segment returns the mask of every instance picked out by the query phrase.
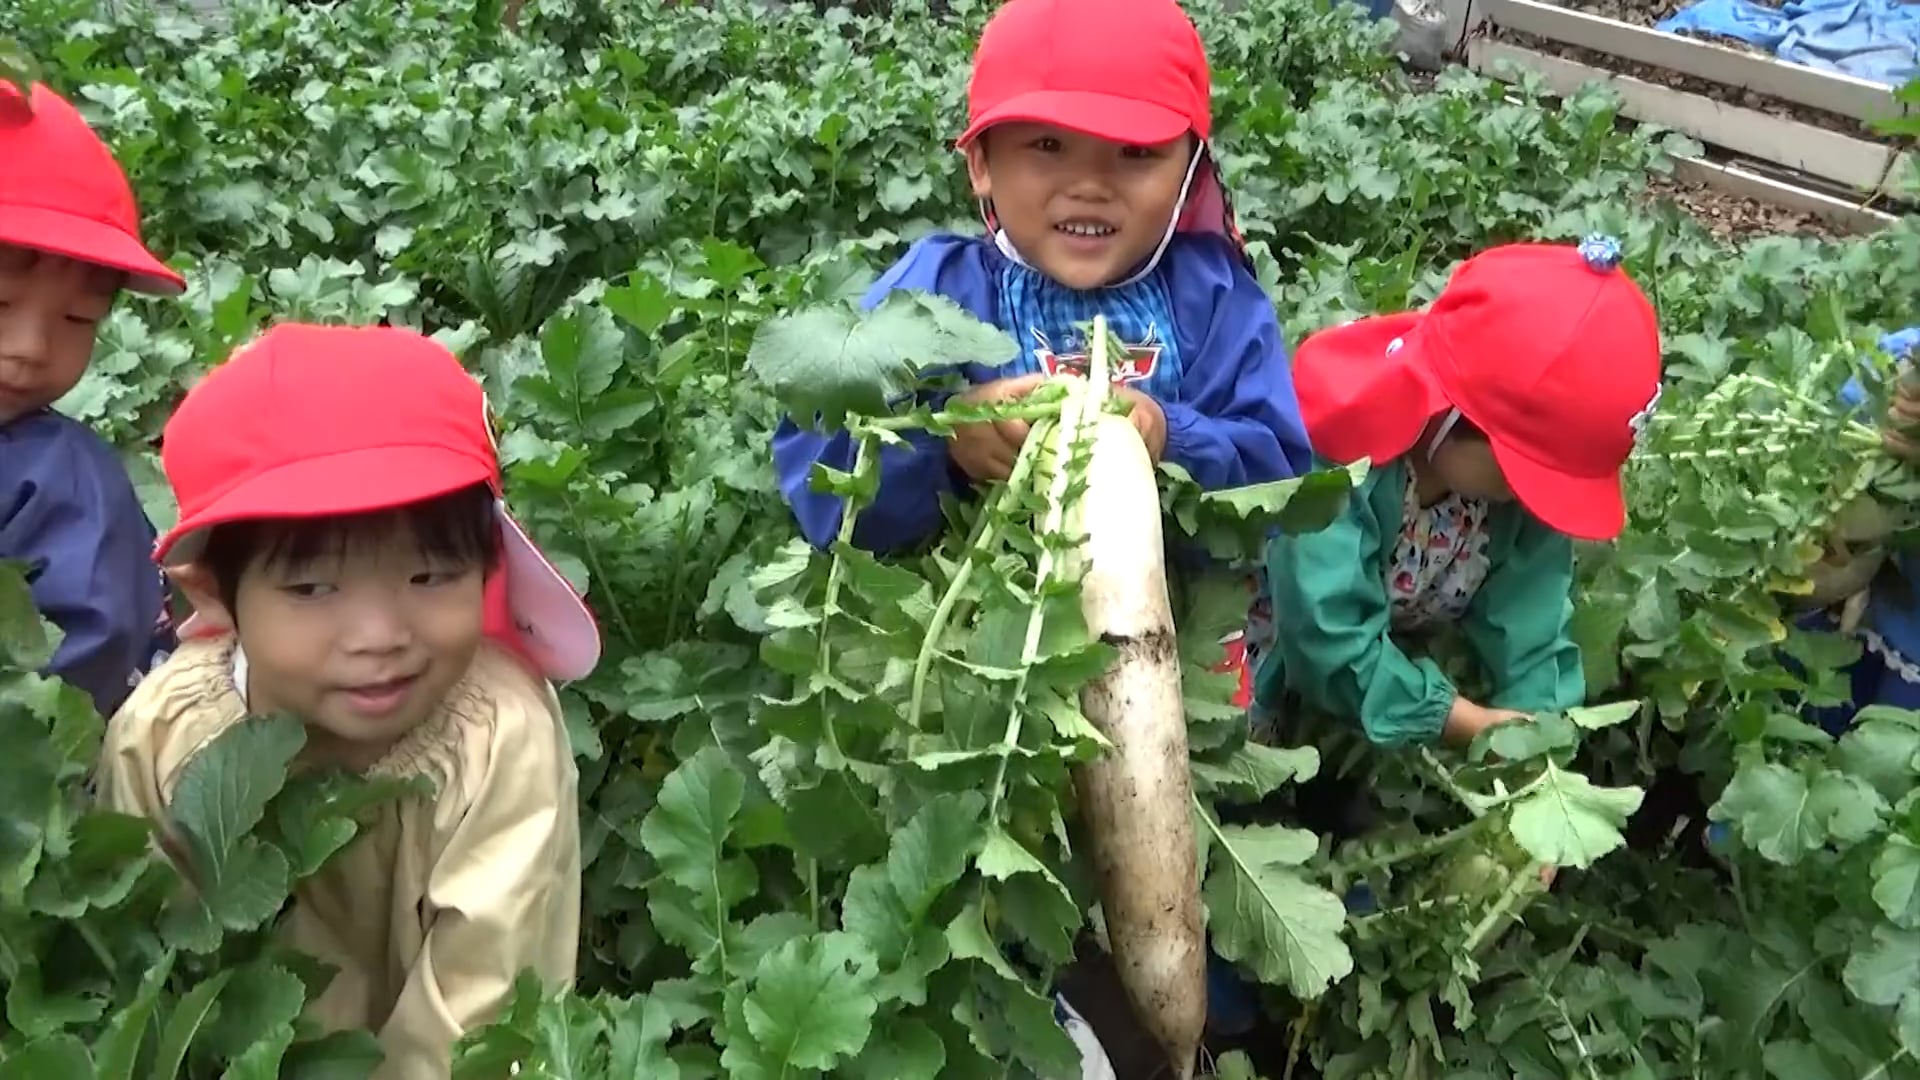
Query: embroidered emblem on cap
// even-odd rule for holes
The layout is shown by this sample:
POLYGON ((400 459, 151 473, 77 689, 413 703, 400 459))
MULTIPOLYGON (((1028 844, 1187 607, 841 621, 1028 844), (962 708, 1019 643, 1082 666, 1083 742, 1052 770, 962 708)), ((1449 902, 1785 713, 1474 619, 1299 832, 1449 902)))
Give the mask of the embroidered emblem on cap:
POLYGON ((1579 244, 1577 249, 1580 255, 1590 268, 1600 272, 1607 272, 1616 269, 1623 259, 1623 248, 1619 240, 1609 235, 1595 233, 1587 236, 1579 244))
POLYGON ((1635 449, 1640 446, 1655 414, 1663 389, 1657 385, 1654 393, 1645 406, 1630 418, 1628 422, 1635 449))
POLYGON ((1404 346, 1404 337, 1395 337, 1386 345, 1383 356, 1392 356, 1404 346))

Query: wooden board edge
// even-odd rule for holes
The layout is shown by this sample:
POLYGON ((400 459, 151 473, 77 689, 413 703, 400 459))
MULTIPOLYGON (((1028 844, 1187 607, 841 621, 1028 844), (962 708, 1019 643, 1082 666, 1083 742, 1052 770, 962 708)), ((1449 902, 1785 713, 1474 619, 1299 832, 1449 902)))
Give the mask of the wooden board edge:
POLYGON ((1863 121, 1900 116, 1903 111, 1891 86, 1828 72, 1728 47, 1532 0, 1477 0, 1490 23, 1567 45, 1580 47, 1863 121))
POLYGON ((1468 43, 1467 66, 1488 76, 1501 79, 1500 65, 1507 62, 1541 76, 1556 95, 1565 96, 1593 82, 1608 86, 1620 97, 1622 114, 1639 122, 1657 124, 1712 145, 1829 180, 1863 192, 1904 193, 1908 179, 1918 177, 1913 157, 1876 143, 1682 91, 1508 43, 1480 37, 1468 43))
POLYGON ((1699 158, 1678 158, 1675 163, 1675 178, 1736 196, 1751 199, 1791 211, 1808 214, 1841 231, 1857 235, 1867 235, 1894 224, 1899 220, 1896 216, 1829 195, 1741 169, 1736 165, 1699 158))

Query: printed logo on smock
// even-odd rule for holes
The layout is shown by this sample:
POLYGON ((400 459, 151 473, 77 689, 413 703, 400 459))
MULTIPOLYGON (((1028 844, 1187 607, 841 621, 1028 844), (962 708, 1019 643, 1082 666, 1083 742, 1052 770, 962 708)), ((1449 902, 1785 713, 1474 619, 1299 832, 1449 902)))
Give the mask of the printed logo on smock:
POLYGON ((1628 422, 1634 445, 1636 449, 1642 442, 1656 412, 1663 388, 1657 385, 1652 396, 1644 407, 1632 416, 1628 422))
MULTIPOLYGON (((1150 324, 1142 341, 1138 343, 1126 343, 1121 356, 1109 357, 1111 368, 1111 380, 1115 385, 1144 381, 1154 373, 1165 346, 1159 341, 1156 327, 1150 324)), ((1091 369, 1091 357, 1086 342, 1077 335, 1065 342, 1062 349, 1057 351, 1043 332, 1037 328, 1029 328, 1036 343, 1035 357, 1042 371, 1048 375, 1070 374, 1085 377, 1091 369)))

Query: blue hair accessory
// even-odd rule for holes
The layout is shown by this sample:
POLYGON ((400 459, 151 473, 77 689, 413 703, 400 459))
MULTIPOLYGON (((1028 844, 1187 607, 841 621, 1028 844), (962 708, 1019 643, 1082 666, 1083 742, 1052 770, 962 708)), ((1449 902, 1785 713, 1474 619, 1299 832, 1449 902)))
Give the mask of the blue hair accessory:
POLYGON ((1607 272, 1616 269, 1621 263, 1623 256, 1623 247, 1618 239, 1606 234, 1595 233, 1587 236, 1578 244, 1578 252, 1590 268, 1598 272, 1607 272))

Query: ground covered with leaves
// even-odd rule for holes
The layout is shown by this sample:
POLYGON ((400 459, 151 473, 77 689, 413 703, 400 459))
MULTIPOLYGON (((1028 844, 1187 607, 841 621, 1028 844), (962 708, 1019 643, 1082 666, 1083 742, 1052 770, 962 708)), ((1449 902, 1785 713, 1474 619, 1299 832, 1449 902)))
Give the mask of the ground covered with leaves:
MULTIPOLYGON (((985 4, 899 5, 886 22, 832 7, 530 0, 516 35, 474 0, 236 3, 225 33, 179 13, 80 0, 15 0, 0 27, 107 135, 136 183, 152 243, 191 269, 183 303, 127 302, 105 326, 94 369, 62 406, 122 446, 160 525, 171 519, 153 442, 180 389, 272 318, 408 323, 438 334, 488 382, 515 508, 602 615, 608 653, 597 674, 562 695, 582 775, 587 917, 577 992, 549 1000, 530 989, 464 1052, 458 1077, 1063 1076, 1074 1060, 1045 992, 1096 926, 1067 774, 1099 747, 1072 695, 1104 656, 1033 587, 1036 519, 1016 505, 961 523, 926 556, 895 562, 800 546, 772 483, 767 438, 782 405, 832 396, 870 437, 954 418, 886 415, 882 358, 961 356, 982 330, 934 304, 858 321, 849 303, 918 234, 977 227, 950 139, 963 124, 965 71, 985 4)), ((1829 697, 1856 645, 1794 627, 1791 612, 1837 519, 1863 493, 1902 508, 1913 493, 1833 403, 1879 330, 1919 321, 1920 222, 1856 240, 1768 236, 1730 247, 1643 193, 1675 145, 1648 129, 1623 132, 1605 96, 1546 102, 1455 69, 1414 91, 1349 4, 1250 0, 1231 14, 1192 4, 1215 63, 1219 143, 1243 225, 1291 340, 1352 316, 1424 303, 1460 257, 1497 241, 1618 234, 1668 333, 1670 382, 1653 435, 1632 469, 1633 523, 1619 545, 1584 552, 1578 620, 1594 707, 1495 735, 1471 755, 1417 753, 1370 762, 1391 828, 1337 849, 1307 829, 1248 810, 1354 764, 1340 740, 1282 751, 1251 746, 1210 667, 1239 599, 1203 586, 1181 591, 1179 615, 1209 934, 1262 993, 1263 1021, 1222 1075, 1463 1078, 1920 1077, 1920 716, 1877 714, 1838 740, 1797 718, 1799 701, 1829 697)), ((205 756, 208 799, 180 807, 197 892, 146 854, 141 824, 80 809, 99 719, 29 671, 47 643, 11 578, 0 589, 0 626, 13 661, 0 731, 0 1077, 364 1076, 370 1040, 308 1031, 298 1014, 319 975, 262 937, 292 884, 351 839, 358 807, 409 793, 283 774, 299 734, 266 724, 205 756)), ((1299 489, 1210 502, 1169 477, 1168 517, 1222 552, 1246 554, 1269 518, 1311 528, 1299 489)))

